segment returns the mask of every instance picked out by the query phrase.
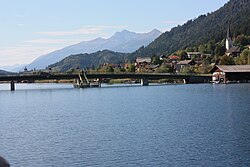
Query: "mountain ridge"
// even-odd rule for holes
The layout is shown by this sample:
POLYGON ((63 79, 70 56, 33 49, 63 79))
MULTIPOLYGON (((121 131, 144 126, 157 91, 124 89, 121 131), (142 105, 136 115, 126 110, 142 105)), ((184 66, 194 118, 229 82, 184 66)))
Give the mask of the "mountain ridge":
MULTIPOLYGON (((234 37, 241 34, 250 35, 250 0, 231 0, 224 5, 224 6, 213 12, 209 13, 205 15, 200 15, 198 18, 190 20, 181 26, 174 27, 171 30, 164 33, 157 38, 146 47, 143 46, 134 52, 129 54, 125 54, 123 59, 125 62, 134 61, 138 57, 158 56, 162 54, 169 55, 179 50, 188 48, 189 47, 196 47, 200 45, 204 44, 212 40, 212 41, 219 42, 223 41, 226 37, 228 25, 230 24, 232 35, 234 37)), ((71 65, 68 64, 69 69, 74 62, 70 60, 70 56, 67 61, 64 61, 64 63, 71 62, 71 65)), ((90 64, 84 63, 85 67, 91 65, 91 60, 89 63, 90 64)), ((54 64, 50 67, 56 67, 54 64)), ((105 53, 101 55, 105 57, 105 53)), ((101 57, 96 56, 96 59, 101 57)), ((76 61, 75 63, 80 63, 76 61)), ((108 63, 107 61, 103 63, 108 63)), ((92 56, 95 56, 93 53, 92 56)))
POLYGON ((27 65, 27 68, 30 69, 36 68, 37 69, 41 69, 45 68, 49 65, 57 62, 68 56, 76 54, 87 53, 93 53, 98 51, 107 49, 116 52, 128 53, 136 50, 143 45, 147 45, 159 36, 162 33, 158 30, 155 29, 147 33, 138 33, 127 31, 129 30, 124 30, 120 32, 116 32, 114 35, 109 38, 105 39, 100 37, 89 41, 84 41, 77 44, 71 45, 55 51, 45 55, 39 57, 31 63, 27 65))

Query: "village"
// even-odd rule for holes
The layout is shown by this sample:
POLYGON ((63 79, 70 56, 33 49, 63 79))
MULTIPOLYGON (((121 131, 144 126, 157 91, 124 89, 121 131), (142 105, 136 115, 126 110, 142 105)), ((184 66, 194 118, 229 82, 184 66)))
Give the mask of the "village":
POLYGON ((203 53, 197 51, 189 52, 182 51, 181 54, 163 55, 159 56, 145 57, 137 57, 134 63, 122 64, 113 64, 105 63, 99 66, 99 68, 94 72, 125 72, 148 73, 170 73, 175 74, 179 73, 188 74, 212 74, 212 83, 221 83, 244 82, 249 82, 250 78, 250 44, 243 47, 235 46, 231 37, 230 36, 230 27, 227 31, 227 36, 225 40, 225 52, 223 57, 216 60, 212 63, 207 61, 211 58, 211 54, 203 53))
MULTIPOLYGON (((129 61, 129 63, 122 64, 103 63, 97 67, 82 69, 80 67, 72 68, 65 72, 69 74, 78 73, 84 71, 88 73, 168 73, 173 74, 201 75, 205 74, 212 75, 211 79, 213 83, 228 83, 249 82, 250 78, 250 47, 249 43, 243 46, 234 45, 234 41, 231 37, 230 32, 230 26, 228 26, 227 35, 223 42, 225 43, 218 49, 216 49, 221 51, 221 56, 217 56, 213 53, 204 53, 207 52, 213 52, 211 51, 200 51, 203 46, 200 46, 199 49, 195 48, 188 49, 184 50, 180 50, 172 54, 168 55, 164 55, 156 56, 156 55, 145 57, 138 57, 133 61, 129 61)), ((24 71, 20 73, 28 74, 33 73, 31 74, 38 73, 42 75, 48 75, 57 73, 59 72, 52 68, 48 68, 44 70, 29 70, 25 67, 24 71)), ((132 83, 136 82, 129 79, 125 80, 112 80, 112 82, 117 83, 132 83)), ((210 46, 205 46, 206 47, 212 47, 210 46)))

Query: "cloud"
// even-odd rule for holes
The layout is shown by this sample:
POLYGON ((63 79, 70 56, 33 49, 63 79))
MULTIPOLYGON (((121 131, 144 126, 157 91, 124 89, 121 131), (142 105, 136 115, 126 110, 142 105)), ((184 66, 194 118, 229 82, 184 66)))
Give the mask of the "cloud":
POLYGON ((38 34, 54 36, 67 36, 80 35, 84 35, 99 34, 103 34, 104 29, 120 29, 128 27, 126 26, 99 26, 92 25, 88 26, 85 26, 79 29, 72 30, 66 31, 54 31, 40 32, 36 33, 38 34))
POLYGON ((4 66, 16 64, 26 64, 31 62, 35 59, 40 56, 56 50, 60 48, 52 47, 43 47, 25 46, 18 46, 16 47, 10 47, 0 48, 0 66, 4 66))
POLYGON ((82 41, 82 39, 35 39, 31 40, 25 41, 23 43, 38 44, 68 44, 77 43, 82 41))
POLYGON ((65 36, 80 35, 85 35, 94 34, 101 33, 101 29, 99 28, 91 27, 89 28, 83 28, 75 30, 69 31, 58 31, 42 32, 37 33, 40 34, 47 35, 56 36, 65 36))

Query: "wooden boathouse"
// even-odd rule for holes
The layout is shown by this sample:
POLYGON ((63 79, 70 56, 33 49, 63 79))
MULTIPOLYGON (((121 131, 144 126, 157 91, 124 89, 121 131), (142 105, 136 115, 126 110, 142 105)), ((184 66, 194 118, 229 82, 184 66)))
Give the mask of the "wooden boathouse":
POLYGON ((249 82, 250 80, 250 65, 217 65, 210 71, 212 74, 212 81, 215 82, 223 83, 238 82, 249 82))

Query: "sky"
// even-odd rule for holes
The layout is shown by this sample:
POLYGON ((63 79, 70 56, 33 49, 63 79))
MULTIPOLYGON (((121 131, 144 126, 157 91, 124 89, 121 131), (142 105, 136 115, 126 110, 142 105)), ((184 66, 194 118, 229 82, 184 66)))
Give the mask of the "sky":
POLYGON ((100 37, 106 38, 110 37, 116 32, 126 29, 130 31, 141 33, 157 29, 163 32, 168 31, 175 26, 184 24, 187 20, 193 19, 202 14, 206 14, 216 10, 223 6, 229 0, 0 0, 0 66, 9 66, 19 64, 26 64, 30 63, 38 57, 66 46, 93 39, 100 37))

